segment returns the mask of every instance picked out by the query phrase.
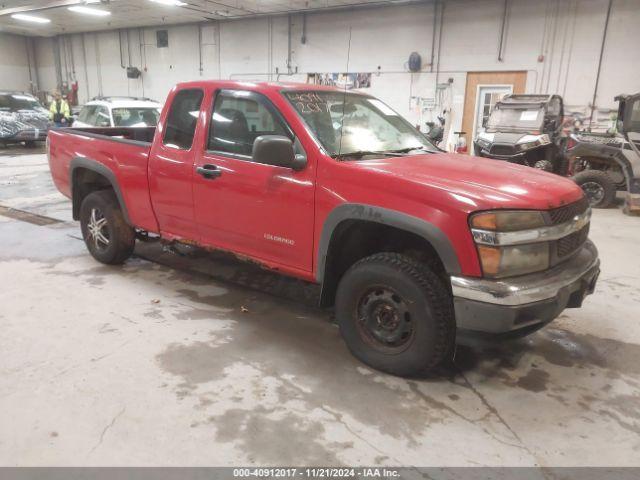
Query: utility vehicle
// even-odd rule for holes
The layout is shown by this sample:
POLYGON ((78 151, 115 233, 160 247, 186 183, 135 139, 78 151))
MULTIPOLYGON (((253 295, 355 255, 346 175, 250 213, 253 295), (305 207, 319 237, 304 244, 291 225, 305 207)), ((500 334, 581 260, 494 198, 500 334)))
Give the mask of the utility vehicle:
POLYGON ((621 95, 614 98, 619 103, 616 133, 610 134, 601 134, 582 132, 571 134, 567 146, 566 153, 570 174, 576 183, 582 187, 592 206, 606 209, 614 203, 617 191, 626 191, 624 210, 628 213, 636 213, 640 212, 640 93, 633 95, 621 95))
POLYGON ((514 94, 506 96, 494 106, 489 116, 485 130, 479 133, 474 143, 474 153, 479 156, 501 160, 537 168, 547 171, 562 174, 564 166, 562 159, 563 142, 562 127, 564 110, 562 97, 556 95, 514 94))

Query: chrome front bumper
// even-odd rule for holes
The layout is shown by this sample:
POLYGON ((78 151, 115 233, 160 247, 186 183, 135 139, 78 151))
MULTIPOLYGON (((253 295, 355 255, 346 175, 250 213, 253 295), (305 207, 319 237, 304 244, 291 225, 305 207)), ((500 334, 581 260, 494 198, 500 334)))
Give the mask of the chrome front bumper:
POLYGON ((596 246, 588 239, 581 249, 570 259, 547 271, 508 279, 494 280, 466 277, 451 276, 451 281, 457 325, 458 329, 496 334, 530 329, 534 326, 542 326, 555 318, 566 308, 580 307, 584 297, 593 292, 600 269, 600 263, 596 246))

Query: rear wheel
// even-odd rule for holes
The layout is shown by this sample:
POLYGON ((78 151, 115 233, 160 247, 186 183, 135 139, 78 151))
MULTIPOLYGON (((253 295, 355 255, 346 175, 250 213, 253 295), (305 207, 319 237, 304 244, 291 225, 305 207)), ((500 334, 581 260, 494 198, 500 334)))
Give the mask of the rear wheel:
POLYGON ((80 211, 80 220, 83 237, 88 250, 95 259, 106 264, 121 264, 132 255, 135 244, 135 231, 125 221, 117 199, 112 190, 102 190, 91 193, 83 200, 80 211))
POLYGON ((409 376, 423 373, 442 363, 451 353, 455 338, 455 324, 451 296, 438 276, 425 265, 406 256, 394 253, 379 253, 361 260, 352 266, 341 279, 336 298, 336 317, 347 346, 356 357, 373 368, 396 375, 409 376))
POLYGON ((599 208, 608 208, 613 204, 616 194, 616 187, 613 181, 606 172, 598 170, 585 170, 573 176, 573 180, 582 188, 592 207, 599 208))

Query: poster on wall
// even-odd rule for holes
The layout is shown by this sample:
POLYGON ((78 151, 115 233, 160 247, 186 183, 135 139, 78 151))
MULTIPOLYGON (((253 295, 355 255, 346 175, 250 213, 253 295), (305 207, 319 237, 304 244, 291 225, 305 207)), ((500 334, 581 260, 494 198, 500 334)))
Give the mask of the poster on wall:
POLYGON ((312 73, 307 75, 307 83, 311 84, 320 85, 337 86, 335 87, 344 88, 348 90, 355 89, 370 88, 372 75, 369 73, 312 73))

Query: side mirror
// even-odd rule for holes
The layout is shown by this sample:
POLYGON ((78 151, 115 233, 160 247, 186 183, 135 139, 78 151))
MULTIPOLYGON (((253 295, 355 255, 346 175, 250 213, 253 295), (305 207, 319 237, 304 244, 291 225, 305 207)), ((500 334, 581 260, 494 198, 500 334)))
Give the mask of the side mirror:
POLYGON ((302 170, 306 165, 307 161, 306 156, 299 154, 295 154, 293 142, 288 137, 279 135, 264 135, 256 138, 253 145, 252 157, 255 162, 265 164, 290 168, 297 171, 302 170))

